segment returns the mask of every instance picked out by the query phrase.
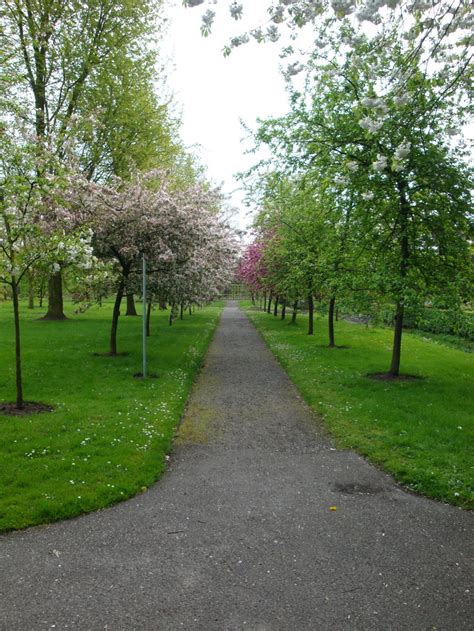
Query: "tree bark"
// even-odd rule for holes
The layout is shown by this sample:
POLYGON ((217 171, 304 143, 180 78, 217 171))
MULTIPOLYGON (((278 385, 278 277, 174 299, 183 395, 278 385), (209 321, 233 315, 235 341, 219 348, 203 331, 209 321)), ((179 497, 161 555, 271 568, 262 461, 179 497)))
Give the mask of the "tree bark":
POLYGON ((263 311, 265 312, 267 308, 267 295, 265 291, 263 294, 263 311))
POLYGON ((293 309, 291 323, 293 324, 297 323, 296 322, 298 307, 298 301, 295 301, 293 305, 293 309))
POLYGON ((117 334, 118 322, 120 314, 120 308, 122 300, 124 294, 125 284, 124 280, 122 280, 119 285, 116 296, 113 312, 112 322, 110 338, 110 350, 109 348, 110 355, 117 355, 117 334))
POLYGON ((283 304, 281 314, 281 320, 285 320, 286 316, 286 304, 283 304))
POLYGON ((133 294, 126 294, 127 302, 126 316, 138 316, 138 314, 136 310, 135 302, 133 294))
POLYGON ((391 364, 389 374, 393 376, 398 376, 399 374, 401 354, 401 348, 404 313, 404 306, 402 301, 397 301, 396 311, 393 346, 391 364))
POLYGON ((311 292, 308 296, 308 335, 313 335, 314 333, 314 301, 312 293, 311 292))
MULTIPOLYGON (((399 214, 400 236, 400 275, 403 284, 407 275, 409 265, 410 251, 408 233, 408 224, 410 208, 406 193, 407 189, 407 183, 402 179, 397 180, 397 186, 399 194, 399 214)), ((393 376, 398 376, 400 371, 401 349, 404 314, 404 302, 403 297, 399 297, 396 303, 396 310, 393 345, 391 362, 389 374, 393 376)))
POLYGON ((23 409, 24 405, 22 380, 21 357, 20 325, 19 307, 18 290, 18 286, 15 280, 12 281, 12 293, 14 313, 15 335, 15 346, 16 368, 16 408, 23 409))
POLYGON ((275 317, 278 315, 279 296, 277 295, 275 298, 274 309, 273 313, 275 317))
POLYGON ((175 306, 174 302, 171 306, 171 308, 169 318, 169 325, 170 327, 173 323, 173 322, 175 315, 175 306))
POLYGON ((267 313, 271 313, 272 295, 270 292, 268 299, 267 308, 267 313))
POLYGON ((32 272, 28 273, 28 309, 34 309, 35 305, 34 306, 35 289, 34 284, 33 277, 32 272))
POLYGON ((150 335, 150 324, 152 307, 152 303, 150 300, 147 305, 146 322, 146 336, 149 337, 150 335))
POLYGON ((183 320, 184 318, 184 305, 182 302, 180 305, 180 320, 183 320))
POLYGON ((192 307, 193 306, 189 305, 188 310, 190 316, 191 316, 193 312, 192 311, 192 307))
POLYGON ((334 316, 336 296, 332 296, 329 303, 328 319, 329 337, 329 347, 335 347, 334 322, 334 316))
POLYGON ((62 275, 60 271, 50 275, 48 283, 48 310, 43 319, 48 320, 66 320, 64 313, 62 283, 62 275))

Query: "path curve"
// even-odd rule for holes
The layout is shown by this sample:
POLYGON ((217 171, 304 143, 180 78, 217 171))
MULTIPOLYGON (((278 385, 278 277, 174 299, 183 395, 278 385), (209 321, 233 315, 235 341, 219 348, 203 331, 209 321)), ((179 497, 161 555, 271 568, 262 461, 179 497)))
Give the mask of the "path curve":
POLYGON ((194 388, 166 476, 145 494, 106 510, 60 523, 0 536, 0 629, 7 631, 53 629, 108 630, 242 630, 269 631, 340 630, 469 629, 473 618, 468 554, 471 544, 472 514, 407 493, 353 452, 335 450, 316 417, 309 410, 243 313, 230 302, 224 313, 201 374, 194 388))

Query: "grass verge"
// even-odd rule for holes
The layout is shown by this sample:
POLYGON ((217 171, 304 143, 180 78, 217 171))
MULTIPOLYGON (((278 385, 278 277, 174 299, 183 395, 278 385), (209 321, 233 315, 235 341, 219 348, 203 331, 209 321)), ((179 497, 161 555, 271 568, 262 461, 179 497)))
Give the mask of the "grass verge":
POLYGON ((390 473, 410 490, 466 508, 474 508, 472 483, 474 468, 472 449, 474 434, 473 398, 474 364, 472 355, 406 332, 402 344, 402 372, 423 377, 410 381, 387 382, 368 379, 366 374, 388 370, 391 352, 392 333, 389 329, 367 327, 342 321, 336 323, 336 344, 349 348, 327 348, 327 324, 324 318, 317 318, 314 337, 306 334, 307 318, 299 316, 296 325, 250 308, 250 303, 242 301, 242 305, 272 351, 311 407, 322 415, 340 447, 354 449, 390 473))
MULTIPOLYGON (((82 315, 73 315, 73 305, 66 305, 66 312, 70 319, 60 322, 40 321, 43 311, 22 309, 22 329, 25 399, 54 405, 54 412, 15 417, 0 414, 0 531, 16 529, 66 518, 98 509, 127 498, 153 484, 165 469, 166 456, 195 376, 199 369, 220 316, 222 304, 215 303, 168 327, 166 312, 153 312, 149 342, 149 371, 158 373, 158 379, 134 379, 133 374, 141 370, 141 318, 121 316, 119 326, 119 350, 130 354, 116 357, 93 355, 107 350, 112 306, 92 307, 82 315)), ((14 365, 13 322, 10 303, 0 303, 0 402, 14 401, 14 365)))

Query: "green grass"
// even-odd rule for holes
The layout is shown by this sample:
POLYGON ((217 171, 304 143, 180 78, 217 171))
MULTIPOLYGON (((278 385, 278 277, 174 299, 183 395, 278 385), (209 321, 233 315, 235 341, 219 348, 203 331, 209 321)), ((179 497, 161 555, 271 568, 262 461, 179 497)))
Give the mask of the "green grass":
POLYGON ((404 333, 401 372, 425 377, 419 380, 392 382, 370 380, 365 374, 388 371, 393 333, 389 330, 344 322, 336 322, 336 343, 350 348, 331 349, 327 347, 327 324, 324 318, 316 319, 316 334, 312 337, 306 334, 307 318, 299 315, 296 327, 273 316, 249 308, 250 302, 241 303, 270 348, 313 409, 322 415, 340 447, 354 449, 390 473, 410 490, 466 508, 474 507, 472 484, 474 465, 472 450, 474 443, 474 362, 472 354, 439 344, 426 337, 404 333))
MULTIPOLYGON (((107 351, 112 306, 106 303, 103 308, 95 307, 80 315, 74 315, 72 305, 67 305, 69 320, 62 322, 40 321, 43 311, 22 309, 22 327, 25 400, 53 404, 54 412, 18 417, 0 415, 0 531, 16 529, 69 517, 103 507, 131 496, 153 483, 165 469, 166 456, 195 376, 201 364, 221 312, 222 304, 215 304, 168 326, 166 313, 153 311, 149 344, 149 370, 158 373, 158 379, 136 380, 132 375, 141 370, 141 318, 121 316, 119 326, 118 350, 130 352, 128 356, 113 357, 95 356, 94 352, 107 351)), ((12 303, 0 303, 0 401, 14 401, 14 365, 12 303)))

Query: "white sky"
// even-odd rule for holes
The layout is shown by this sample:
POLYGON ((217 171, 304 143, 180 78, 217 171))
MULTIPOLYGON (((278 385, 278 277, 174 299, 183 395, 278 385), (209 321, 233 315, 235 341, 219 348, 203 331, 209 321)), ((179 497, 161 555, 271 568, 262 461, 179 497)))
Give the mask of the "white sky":
MULTIPOLYGON (((237 22, 228 16, 225 6, 219 6, 211 35, 205 39, 200 32, 202 6, 185 9, 179 0, 167 10, 170 20, 168 31, 162 50, 174 60, 174 68, 169 71, 168 84, 174 94, 178 108, 182 109, 182 136, 184 143, 200 156, 202 163, 208 167, 208 177, 217 184, 222 182, 224 193, 230 193, 241 185, 232 177, 236 172, 244 170, 254 164, 257 159, 255 155, 245 155, 245 150, 251 147, 251 141, 243 141, 246 134, 240 123, 241 118, 252 129, 256 128, 256 119, 285 114, 289 108, 283 79, 279 71, 281 42, 262 44, 251 42, 235 49, 229 57, 223 58, 222 49, 231 37, 244 31, 268 23, 268 0, 253 0, 248 2, 244 19, 237 22)), ((241 209, 233 223, 244 229, 251 221, 241 201, 242 192, 234 192, 229 203, 241 209)))

